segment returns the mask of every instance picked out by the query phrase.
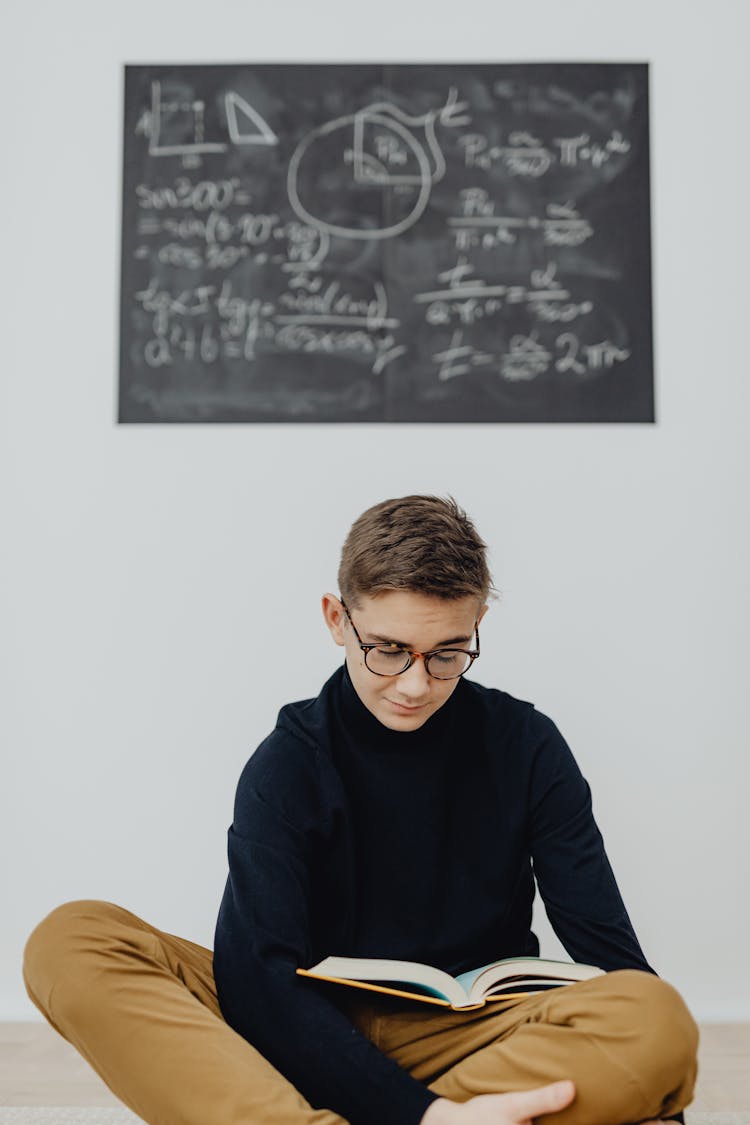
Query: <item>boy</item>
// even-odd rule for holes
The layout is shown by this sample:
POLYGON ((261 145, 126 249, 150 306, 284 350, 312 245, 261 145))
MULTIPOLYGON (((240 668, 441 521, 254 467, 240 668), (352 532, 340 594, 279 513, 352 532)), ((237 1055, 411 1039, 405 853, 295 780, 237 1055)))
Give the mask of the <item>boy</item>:
POLYGON ((247 763, 239 782, 229 840, 229 875, 217 922, 214 953, 159 930, 117 906, 92 902, 66 904, 42 922, 26 945, 25 978, 30 997, 128 1105, 153 1125, 343 1125, 514 1125, 536 1119, 561 1125, 622 1125, 677 1114, 691 1100, 696 1074, 697 1029, 679 994, 647 965, 622 901, 591 811, 590 791, 556 726, 530 704, 462 678, 479 656, 479 630, 491 588, 484 545, 468 517, 452 500, 412 495, 378 504, 355 521, 342 550, 338 595, 323 596, 323 618, 346 659, 314 699, 282 708, 276 727, 247 763), (294 973, 330 954, 393 957, 430 963, 455 974, 502 957, 540 953, 530 926, 535 878, 555 930, 572 958, 606 970, 596 979, 475 1010, 435 1014, 429 1006, 313 982, 294 973))

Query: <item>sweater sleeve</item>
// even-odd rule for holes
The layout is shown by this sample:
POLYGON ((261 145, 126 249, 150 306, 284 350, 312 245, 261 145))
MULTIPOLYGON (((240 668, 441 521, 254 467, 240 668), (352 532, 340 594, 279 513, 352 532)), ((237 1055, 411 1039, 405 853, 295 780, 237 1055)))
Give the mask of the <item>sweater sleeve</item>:
POLYGON ((567 744, 553 722, 539 712, 533 712, 534 742, 530 799, 531 833, 530 847, 535 876, 552 928, 573 960, 598 966, 606 971, 633 968, 655 973, 644 956, 621 896, 592 809, 591 792, 567 744))
POLYGON ((324 830, 321 794, 314 766, 317 755, 312 747, 288 745, 291 740, 277 734, 261 746, 245 768, 239 783, 228 844, 229 874, 215 933, 214 971, 220 1008, 227 1022, 266 1057, 315 1108, 330 1108, 353 1125, 417 1125, 436 1095, 380 1051, 313 983, 296 975, 295 968, 311 965, 310 910, 316 837, 324 830))

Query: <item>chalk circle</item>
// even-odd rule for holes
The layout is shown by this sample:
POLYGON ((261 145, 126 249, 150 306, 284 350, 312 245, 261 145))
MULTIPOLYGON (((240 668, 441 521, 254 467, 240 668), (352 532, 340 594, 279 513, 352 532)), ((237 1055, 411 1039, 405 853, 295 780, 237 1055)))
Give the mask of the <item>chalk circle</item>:
MULTIPOLYGON (((369 240, 393 238, 413 226, 425 210, 431 190, 432 172, 429 161, 423 147, 410 130, 389 115, 360 111, 359 113, 335 119, 312 131, 299 143, 290 160, 287 177, 287 190, 291 207, 304 222, 326 233, 354 239, 369 240), (375 163, 365 152, 355 154, 350 172, 352 185, 355 190, 365 183, 372 189, 380 184, 381 188, 401 183, 408 183, 418 189, 416 199, 407 215, 398 222, 386 227, 357 228, 343 226, 328 222, 305 207, 300 197, 300 170, 304 160, 314 145, 338 131, 351 130, 350 148, 355 152, 363 123, 378 125, 395 133, 412 152, 418 167, 418 175, 401 177, 396 174, 389 178, 385 173, 379 181, 377 172, 371 180, 357 181, 353 163, 358 159, 363 164, 375 163)), ((382 206, 378 212, 382 216, 382 206)))

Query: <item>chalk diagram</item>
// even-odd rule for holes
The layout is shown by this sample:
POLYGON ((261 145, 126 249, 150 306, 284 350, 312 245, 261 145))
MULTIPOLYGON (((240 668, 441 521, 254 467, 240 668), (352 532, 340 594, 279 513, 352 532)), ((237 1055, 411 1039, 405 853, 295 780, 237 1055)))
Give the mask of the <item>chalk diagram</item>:
POLYGON ((436 134, 436 123, 451 129, 471 122, 464 114, 468 102, 458 102, 456 89, 451 87, 445 105, 420 116, 410 116, 389 102, 374 102, 351 114, 333 119, 309 132, 297 146, 290 159, 287 177, 287 191, 291 207, 302 221, 324 233, 353 239, 372 240, 393 238, 413 226, 423 213, 428 203, 432 186, 445 176, 446 165, 436 134), (362 226, 345 225, 331 214, 333 199, 343 216, 358 215, 362 226))
POLYGON ((147 135, 149 142, 149 155, 159 157, 167 156, 198 157, 204 154, 225 152, 231 145, 252 145, 269 146, 278 144, 278 138, 261 114, 241 95, 231 90, 225 91, 223 99, 223 121, 207 121, 206 101, 191 96, 188 90, 176 90, 173 96, 164 96, 161 81, 151 82, 151 106, 142 114, 135 132, 147 135))

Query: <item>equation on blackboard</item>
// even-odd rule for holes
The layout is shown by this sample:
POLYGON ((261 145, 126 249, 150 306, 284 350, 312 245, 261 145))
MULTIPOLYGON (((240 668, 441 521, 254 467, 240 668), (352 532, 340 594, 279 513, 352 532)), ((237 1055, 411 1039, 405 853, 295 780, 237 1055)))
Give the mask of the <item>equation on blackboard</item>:
POLYGON ((142 65, 126 67, 122 242, 119 419, 124 422, 649 422, 654 420, 651 297, 648 78, 647 64, 502 64, 498 65, 142 65))

